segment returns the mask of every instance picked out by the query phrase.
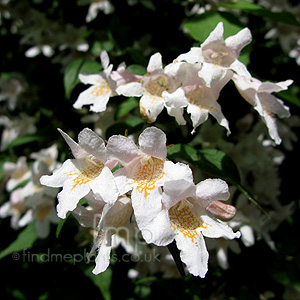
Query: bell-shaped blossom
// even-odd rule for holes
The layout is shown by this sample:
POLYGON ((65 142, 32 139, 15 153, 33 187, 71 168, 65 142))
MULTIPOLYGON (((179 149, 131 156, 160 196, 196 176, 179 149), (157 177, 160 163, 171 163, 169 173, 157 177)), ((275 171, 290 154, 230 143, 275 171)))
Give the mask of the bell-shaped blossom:
POLYGON ((243 98, 253 106, 255 110, 259 113, 266 125, 268 129, 270 137, 274 140, 276 144, 281 144, 281 139, 279 135, 275 117, 274 114, 281 118, 286 118, 290 116, 289 108, 283 104, 285 103, 272 94, 274 92, 279 92, 288 89, 288 86, 294 82, 292 80, 288 80, 276 83, 268 82, 262 82, 255 78, 248 79, 240 76, 234 75, 233 80, 239 92, 243 98))
POLYGON ((208 179, 199 183, 195 186, 194 190, 190 190, 190 194, 179 195, 173 184, 164 186, 164 193, 163 200, 164 208, 147 228, 149 232, 149 237, 148 242, 153 242, 154 244, 161 245, 160 241, 168 239, 172 236, 171 241, 175 239, 177 246, 180 251, 181 260, 185 263, 189 272, 196 276, 204 277, 208 269, 208 259, 209 255, 205 244, 204 237, 213 238, 218 238, 223 237, 229 239, 240 238, 240 232, 234 233, 229 226, 217 220, 207 209, 212 202, 218 200, 227 200, 229 197, 228 185, 221 179, 208 179))
POLYGON ((129 138, 122 136, 112 136, 108 141, 107 148, 111 159, 118 160, 124 168, 118 169, 114 174, 121 195, 131 191, 132 204, 137 224, 143 235, 146 233, 142 230, 162 211, 162 199, 163 187, 166 182, 175 182, 174 186, 180 187, 178 192, 183 191, 189 188, 193 181, 192 173, 188 166, 180 163, 175 164, 170 161, 166 161, 167 150, 166 145, 166 135, 160 129, 153 127, 148 127, 140 135, 138 141, 139 147, 129 138))
POLYGON ((110 98, 117 95, 116 90, 117 86, 124 83, 139 80, 140 76, 135 75, 125 68, 125 63, 120 64, 120 65, 116 71, 112 71, 113 65, 109 63, 109 57, 106 51, 104 49, 100 54, 101 62, 103 67, 103 71, 98 74, 79 74, 79 78, 82 83, 86 84, 90 84, 91 86, 80 94, 73 107, 77 109, 81 109, 83 105, 92 105, 89 110, 96 112, 102 112, 106 110, 107 104, 110 98))
POLYGON ((73 107, 77 109, 81 109, 83 105, 92 105, 89 110, 96 112, 101 112, 106 110, 107 103, 111 97, 116 95, 115 89, 116 85, 115 81, 111 79, 111 74, 113 66, 112 64, 109 64, 109 58, 107 52, 103 50, 100 55, 101 61, 103 67, 103 71, 98 74, 91 74, 87 75, 83 74, 79 74, 79 78, 82 83, 92 85, 86 91, 81 92, 73 107))
MULTIPOLYGON (((221 111, 221 107, 217 101, 221 90, 231 78, 231 73, 227 73, 220 81, 212 87, 207 87, 203 79, 197 75, 201 67, 201 63, 196 63, 192 64, 183 62, 178 63, 176 72, 181 85, 175 92, 171 93, 164 91, 163 95, 165 99, 165 105, 170 115, 174 115, 179 125, 184 125, 185 121, 183 117, 183 107, 187 106, 187 111, 190 115, 194 127, 192 133, 193 134, 198 126, 203 123, 208 119, 209 114, 216 118, 219 124, 223 126, 227 129, 228 135, 230 132, 228 122, 221 111)), ((168 69, 167 65, 166 69, 168 69)))
POLYGON ((90 254, 91 256, 97 250, 98 253, 95 260, 96 266, 93 270, 93 274, 98 274, 106 270, 109 265, 110 261, 110 257, 111 249, 115 246, 112 239, 114 235, 120 231, 124 231, 126 232, 129 230, 125 227, 129 223, 132 212, 132 207, 130 198, 122 195, 115 203, 111 204, 106 204, 103 209, 101 219, 98 225, 100 229, 90 254))
POLYGON ((241 49, 250 43, 252 39, 250 30, 248 28, 244 28, 235 35, 224 39, 223 35, 224 31, 223 23, 221 21, 201 45, 201 47, 194 47, 187 53, 180 55, 175 61, 185 61, 191 63, 195 63, 197 62, 202 63, 202 67, 198 74, 205 82, 208 87, 212 87, 225 77, 227 73, 231 74, 236 73, 247 78, 251 77, 245 65, 238 60, 241 49))
POLYGON ((159 114, 160 114, 164 107, 164 101, 163 92, 166 91, 173 92, 177 87, 177 85, 174 77, 169 76, 165 71, 163 67, 162 61, 162 57, 160 53, 156 53, 151 56, 147 68, 147 73, 143 76, 142 80, 121 85, 116 89, 117 93, 128 97, 130 96, 141 97, 140 102, 140 111, 143 117, 147 119, 150 123, 154 122, 159 114))
POLYGON ((16 188, 19 185, 30 178, 31 174, 31 172, 27 165, 26 161, 26 157, 22 156, 23 157, 19 157, 16 163, 10 162, 5 162, 3 165, 3 169, 5 173, 9 176, 9 178, 6 184, 6 188, 9 192, 16 188))
MULTIPOLYGON (((34 204, 32 203, 32 207, 28 209, 24 215, 19 222, 19 226, 23 227, 33 222, 35 223, 35 230, 39 238, 45 238, 49 235, 50 231, 50 227, 51 223, 58 224, 59 220, 56 213, 55 207, 55 203, 54 198, 50 198, 46 196, 38 199, 34 204)), ((28 204, 28 202, 25 203, 28 204)))
POLYGON ((25 203, 25 199, 22 195, 22 188, 18 188, 11 192, 10 196, 9 201, 5 202, 0 208, 0 218, 12 217, 10 222, 11 228, 15 229, 19 229, 20 227, 19 223, 20 219, 25 212, 27 211, 28 207, 26 207, 25 203))
POLYGON ((41 184, 51 187, 64 187, 58 195, 59 202, 57 206, 57 210, 59 218, 65 218, 68 211, 73 211, 76 207, 79 200, 87 195, 91 190, 96 196, 99 195, 105 202, 112 203, 118 198, 118 192, 111 169, 114 167, 115 163, 108 160, 104 141, 95 133, 91 130, 85 127, 79 134, 78 138, 79 142, 77 143, 61 130, 59 130, 65 140, 71 149, 75 158, 66 160, 61 167, 55 170, 51 176, 46 175, 42 176, 40 180, 41 184))

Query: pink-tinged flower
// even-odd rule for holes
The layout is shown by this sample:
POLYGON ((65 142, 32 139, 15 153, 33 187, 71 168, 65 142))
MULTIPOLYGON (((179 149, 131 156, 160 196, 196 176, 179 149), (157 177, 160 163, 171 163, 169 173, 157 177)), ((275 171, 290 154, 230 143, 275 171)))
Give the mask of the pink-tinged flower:
POLYGON ((132 204, 137 224, 143 235, 144 235, 143 229, 162 211, 162 202, 163 186, 168 182, 176 182, 178 187, 183 191, 192 185, 193 179, 192 173, 188 166, 180 163, 175 164, 170 161, 166 161, 167 150, 166 145, 166 136, 160 129, 153 127, 148 127, 140 134, 138 142, 139 147, 129 138, 122 136, 112 136, 108 141, 107 148, 110 158, 118 161, 125 167, 114 172, 116 182, 118 186, 121 195, 131 191, 132 204))
POLYGON ((111 78, 111 74, 113 66, 112 64, 109 64, 109 58, 107 52, 103 50, 100 55, 101 62, 103 67, 103 71, 98 74, 88 74, 90 75, 79 74, 79 78, 82 83, 93 85, 81 93, 76 101, 73 106, 73 107, 77 109, 81 109, 83 105, 92 105, 89 110, 96 112, 100 112, 105 111, 108 102, 110 98, 116 95, 115 89, 116 85, 115 81, 111 78))
POLYGON ((91 129, 85 128, 79 133, 78 140, 78 144, 74 141, 65 133, 61 130, 59 130, 65 140, 71 149, 75 158, 66 160, 61 167, 55 170, 51 176, 46 175, 41 177, 40 182, 44 185, 51 187, 64 187, 58 195, 59 202, 57 206, 57 210, 59 218, 65 218, 68 211, 73 211, 76 207, 80 199, 84 197, 91 191, 97 196, 101 197, 106 203, 112 203, 117 200, 118 192, 111 169, 115 166, 115 162, 108 160, 104 141, 95 133, 91 129))
POLYGON ((212 87, 215 85, 229 73, 231 74, 236 73, 247 78, 251 77, 245 65, 238 60, 241 49, 250 43, 252 39, 250 29, 245 28, 233 36, 224 39, 223 35, 224 31, 223 23, 221 21, 210 34, 208 38, 202 43, 201 47, 193 47, 188 53, 180 55, 175 61, 185 61, 191 63, 195 63, 197 62, 202 63, 202 67, 198 74, 205 82, 208 87, 212 87))
POLYGON ((168 75, 164 70, 162 62, 162 58, 160 53, 157 53, 151 56, 147 68, 147 73, 143 76, 142 80, 121 85, 116 89, 117 93, 128 97, 130 96, 141 97, 140 102, 140 111, 144 118, 145 118, 150 122, 154 122, 159 114, 160 114, 164 107, 164 101, 163 92, 166 91, 173 92, 177 87, 177 82, 175 82, 175 78, 168 75))
POLYGON ((276 83, 268 82, 262 82, 255 78, 248 79, 240 76, 234 75, 233 80, 239 92, 243 98, 253 106, 255 110, 257 110, 260 115, 265 123, 268 129, 270 137, 274 140, 276 144, 281 144, 281 139, 278 133, 278 129, 274 115, 276 115, 281 118, 286 118, 290 116, 289 108, 285 106, 283 102, 272 94, 273 92, 277 92, 288 89, 288 86, 294 82, 292 80, 288 80, 276 83))
POLYGON ((209 205, 215 201, 222 200, 227 200, 229 197, 228 185, 221 179, 207 179, 197 184, 189 193, 185 193, 181 195, 178 194, 178 189, 173 183, 164 186, 164 191, 163 200, 164 208, 147 227, 149 233, 146 237, 146 242, 158 245, 164 245, 166 241, 172 242, 175 239, 177 246, 180 251, 181 260, 185 263, 189 272, 195 276, 205 277, 208 267, 208 252, 205 244, 204 237, 213 238, 218 238, 223 237, 229 239, 240 238, 240 232, 234 233, 230 227, 219 221, 212 215, 208 209, 209 205))
MULTIPOLYGON (((221 90, 231 78, 231 74, 228 73, 212 87, 207 87, 203 79, 198 76, 197 75, 201 67, 201 63, 196 63, 192 64, 183 62, 178 62, 176 72, 181 85, 175 92, 171 93, 164 91, 163 95, 165 99, 165 105, 169 114, 174 116, 180 125, 184 125, 185 121, 183 117, 183 107, 187 106, 187 111, 190 115, 194 127, 192 133, 193 134, 198 126, 203 123, 208 119, 209 114, 216 118, 219 124, 223 126, 227 129, 228 135, 230 132, 229 125, 221 110, 221 107, 217 101, 221 90)), ((165 68, 168 69, 169 65, 165 68)))
POLYGON ((133 81, 139 80, 141 76, 136 76, 128 70, 127 71, 124 63, 120 64, 116 71, 112 71, 113 65, 109 63, 109 58, 107 53, 104 49, 100 54, 101 62, 103 67, 103 71, 98 74, 91 74, 87 75, 83 74, 79 74, 79 78, 82 83, 92 85, 88 89, 82 92, 74 104, 73 107, 77 109, 81 109, 83 105, 92 105, 89 110, 96 112, 102 112, 106 110, 108 101, 112 97, 117 95, 116 90, 118 85, 133 81))

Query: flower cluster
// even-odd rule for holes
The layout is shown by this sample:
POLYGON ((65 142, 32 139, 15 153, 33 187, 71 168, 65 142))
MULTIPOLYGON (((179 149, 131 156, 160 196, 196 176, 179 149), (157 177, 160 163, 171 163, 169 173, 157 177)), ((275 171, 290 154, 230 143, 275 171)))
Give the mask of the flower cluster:
POLYGON ((250 30, 246 28, 224 40, 223 35, 224 29, 221 21, 200 47, 194 47, 187 53, 179 55, 174 61, 164 67, 161 54, 157 53, 151 56, 147 69, 147 73, 143 76, 136 75, 127 70, 125 64, 121 64, 116 71, 112 71, 113 66, 109 64, 107 52, 101 52, 101 59, 104 70, 99 74, 85 75, 80 73, 79 78, 83 83, 93 85, 80 94, 77 100, 74 104, 74 108, 80 108, 84 105, 91 105, 90 110, 96 112, 101 112, 105 111, 110 97, 118 95, 140 97, 140 113, 152 124, 165 107, 169 115, 174 117, 179 125, 185 125, 184 112, 185 107, 192 120, 194 134, 197 127, 208 119, 210 113, 221 126, 225 127, 230 135, 229 121, 224 116, 220 105, 217 101, 221 91, 230 80, 234 82, 242 97, 254 107, 266 124, 270 137, 278 144, 282 143, 277 128, 275 115, 283 119, 290 116, 289 108, 271 93, 286 90, 293 81, 289 80, 277 83, 263 82, 251 76, 245 65, 238 60, 241 51, 252 39, 250 30))
POLYGON ((41 177, 40 182, 49 187, 62 187, 62 191, 58 195, 57 213, 60 218, 65 218, 67 213, 71 211, 83 226, 97 226, 98 234, 92 251, 98 250, 96 261, 95 274, 105 271, 109 264, 109 256, 112 246, 112 237, 120 227, 130 223, 132 213, 139 229, 145 241, 149 244, 153 243, 158 246, 166 246, 175 240, 178 248, 181 252, 181 259, 186 265, 189 272, 196 276, 204 277, 207 271, 208 255, 203 237, 215 238, 224 237, 228 239, 239 238, 240 232, 234 233, 230 227, 217 219, 229 220, 234 216, 235 210, 220 202, 229 198, 228 185, 222 179, 207 179, 195 185, 192 172, 188 165, 167 160, 166 136, 163 131, 155 127, 148 127, 140 135, 138 139, 138 147, 130 138, 119 135, 110 136, 106 146, 104 141, 90 129, 86 128, 79 133, 78 144, 60 129, 61 134, 72 150, 75 159, 69 159, 50 176, 46 175, 41 177), (89 208, 79 205, 79 199, 86 197, 89 208))
POLYGON ((49 174, 60 165, 56 160, 58 153, 56 145, 54 145, 46 149, 43 149, 38 152, 30 154, 30 158, 34 160, 34 161, 29 168, 25 156, 19 157, 16 163, 6 162, 3 165, 3 169, 6 175, 6 189, 10 194, 10 199, 0 207, 0 218, 11 217, 11 227, 16 230, 29 224, 34 222, 37 235, 41 238, 46 238, 50 232, 50 223, 58 224, 59 219, 56 214, 55 205, 55 198, 58 191, 41 185, 39 180, 42 175, 49 174))

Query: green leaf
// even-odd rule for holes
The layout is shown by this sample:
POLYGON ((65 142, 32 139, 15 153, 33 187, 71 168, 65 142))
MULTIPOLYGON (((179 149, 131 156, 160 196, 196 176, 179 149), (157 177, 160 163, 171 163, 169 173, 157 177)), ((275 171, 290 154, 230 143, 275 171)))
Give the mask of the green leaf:
POLYGON ((185 22, 183 26, 190 34, 193 38, 202 44, 209 35, 215 28, 219 22, 223 22, 224 28, 224 38, 226 38, 237 33, 245 27, 233 14, 226 12, 209 11, 205 13, 198 16, 192 18, 185 22))
POLYGON ((134 65, 130 65, 127 67, 127 71, 128 70, 137 75, 141 75, 142 76, 147 73, 147 71, 145 67, 141 65, 133 64, 134 65))
POLYGON ((267 18, 271 20, 284 23, 295 26, 300 26, 300 23, 295 17, 292 13, 286 11, 278 12, 274 12, 268 9, 256 4, 246 1, 236 1, 238 2, 225 3, 221 3, 220 2, 219 7, 225 7, 231 9, 237 9, 243 11, 243 12, 267 18))
POLYGON ((100 290, 104 299, 107 300, 111 300, 111 294, 110 290, 112 278, 113 273, 110 267, 104 272, 97 275, 95 275, 92 273, 92 269, 95 267, 93 266, 84 271, 84 274, 93 281, 93 282, 100 290))
POLYGON ((289 102, 299 107, 300 107, 300 102, 299 98, 295 95, 289 90, 285 90, 287 91, 282 91, 277 93, 276 96, 289 102))
POLYGON ((70 212, 68 212, 65 219, 60 219, 57 226, 56 233, 56 238, 59 238, 59 236, 63 226, 70 214, 70 212))
POLYGON ((122 117, 127 115, 128 113, 134 109, 139 106, 139 101, 138 99, 134 97, 131 97, 120 103, 115 113, 115 118, 118 119, 122 118, 122 117))
POLYGON ((240 177, 239 172, 234 162, 229 156, 222 152, 218 150, 212 149, 198 150, 186 144, 176 144, 168 148, 168 157, 172 159, 175 158, 179 158, 185 160, 195 166, 211 176, 223 178, 225 180, 236 185, 240 183, 240 177))
POLYGON ((40 135, 25 135, 27 136, 22 136, 17 138, 10 143, 7 147, 8 149, 24 145, 30 143, 40 141, 43 139, 44 139, 44 137, 40 135))
POLYGON ((138 117, 130 117, 123 122, 118 122, 109 127, 106 131, 106 139, 113 135, 124 135, 126 131, 129 135, 133 133, 135 133, 139 131, 143 128, 146 123, 146 121, 145 120, 138 117))
MULTIPOLYGON (((37 233, 36 235, 35 227, 34 223, 31 223, 18 235, 15 241, 10 244, 7 248, 0 252, 0 259, 1 259, 12 253, 16 253, 24 249, 28 249, 32 247, 34 243, 38 238, 37 233)), ((19 256, 14 256, 13 259, 15 259, 19 256)))
POLYGON ((64 75, 64 79, 65 95, 68 98, 70 98, 71 93, 73 89, 80 81, 78 77, 79 73, 85 73, 89 74, 98 73, 101 71, 102 67, 100 63, 94 60, 90 60, 78 59, 74 61, 66 68, 64 75))

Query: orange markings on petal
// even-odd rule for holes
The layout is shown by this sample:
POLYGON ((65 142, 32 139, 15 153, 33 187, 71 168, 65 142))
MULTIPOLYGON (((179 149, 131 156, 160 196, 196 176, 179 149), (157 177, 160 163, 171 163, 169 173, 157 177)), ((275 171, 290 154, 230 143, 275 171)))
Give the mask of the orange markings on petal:
POLYGON ((201 228, 205 229, 210 225, 202 221, 202 219, 195 213, 193 209, 193 205, 187 200, 183 200, 170 208, 169 213, 172 228, 179 231, 186 237, 191 239, 194 244, 198 236, 197 228, 201 228))
POLYGON ((164 167, 164 163, 163 160, 154 157, 148 156, 146 156, 141 159, 140 164, 138 169, 135 173, 133 177, 133 183, 131 184, 136 184, 136 188, 138 192, 142 193, 146 199, 150 194, 150 193, 156 186, 156 182, 163 177, 164 173, 163 171, 164 167))
POLYGON ((73 184, 72 190, 76 188, 78 186, 80 186, 89 182, 99 176, 104 166, 104 164, 99 160, 94 157, 87 157, 84 166, 78 168, 78 170, 74 170, 74 171, 67 174, 70 176, 78 175, 73 180, 74 186, 73 184))
POLYGON ((96 84, 92 90, 91 90, 90 94, 94 95, 95 96, 100 97, 104 95, 106 95, 111 91, 110 88, 109 84, 107 82, 103 81, 104 82, 100 82, 97 86, 96 84))

